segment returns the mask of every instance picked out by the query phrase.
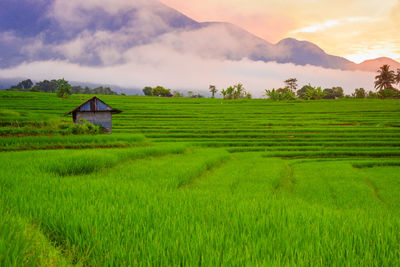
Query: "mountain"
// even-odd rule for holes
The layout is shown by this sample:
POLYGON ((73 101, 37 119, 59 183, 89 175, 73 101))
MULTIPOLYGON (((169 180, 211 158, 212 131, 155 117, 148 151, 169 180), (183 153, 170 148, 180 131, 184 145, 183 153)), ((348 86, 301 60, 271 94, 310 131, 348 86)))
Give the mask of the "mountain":
POLYGON ((329 55, 324 52, 321 48, 314 44, 310 42, 306 41, 299 41, 295 39, 291 38, 287 38, 282 40, 276 44, 278 50, 286 52, 286 57, 277 60, 278 63, 293 63, 297 65, 309 65, 320 66, 326 68, 346 70, 350 69, 355 68, 355 64, 347 59, 341 57, 329 55))
MULTIPOLYGON (((88 4, 81 4, 77 1, 73 0, 66 3, 59 0, 0 0, 0 63, 0 67, 8 67, 17 65, 25 61, 59 59, 87 65, 103 65, 101 50, 117 51, 119 54, 133 47, 150 43, 156 38, 168 32, 178 29, 196 29, 200 24, 175 10, 155 1, 122 1, 127 3, 116 12, 109 12, 101 6, 105 1, 98 1, 98 5, 91 5, 92 1, 88 4)), ((109 2, 109 7, 115 3, 109 2)))
POLYGON ((358 65, 344 58, 327 54, 315 44, 290 38, 284 39, 276 44, 272 44, 230 23, 218 22, 210 22, 200 23, 169 7, 155 0, 80 1, 76 0, 63 1, 59 0, 0 0, 0 68, 7 68, 27 62, 50 60, 64 60, 82 65, 93 66, 106 66, 120 64, 130 60, 137 60, 137 55, 132 56, 133 49, 157 46, 175 50, 180 53, 187 53, 214 59, 241 60, 245 58, 255 61, 290 63, 297 65, 311 65, 334 69, 351 70, 376 71, 383 62, 389 62, 393 66, 399 66, 400 63, 387 58, 364 62, 358 65))
POLYGON ((396 70, 396 69, 400 69, 400 63, 390 58, 384 57, 379 58, 370 60, 367 60, 357 65, 357 69, 360 70, 365 71, 376 72, 381 66, 386 65, 384 64, 390 65, 391 69, 396 70))

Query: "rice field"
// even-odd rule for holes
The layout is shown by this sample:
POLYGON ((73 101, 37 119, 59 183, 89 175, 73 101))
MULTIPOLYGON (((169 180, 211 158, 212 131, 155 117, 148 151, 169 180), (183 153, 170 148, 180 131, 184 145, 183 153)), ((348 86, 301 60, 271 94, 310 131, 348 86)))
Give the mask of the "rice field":
POLYGON ((99 96, 105 103, 124 112, 113 117, 113 135, 66 135, 64 130, 72 119, 63 115, 91 96, 74 95, 69 99, 61 99, 52 94, 9 92, 0 92, 0 266, 250 266, 397 266, 400 260, 400 102, 395 100, 346 99, 313 101, 273 102, 264 99, 250 100, 194 99, 117 96, 99 96))

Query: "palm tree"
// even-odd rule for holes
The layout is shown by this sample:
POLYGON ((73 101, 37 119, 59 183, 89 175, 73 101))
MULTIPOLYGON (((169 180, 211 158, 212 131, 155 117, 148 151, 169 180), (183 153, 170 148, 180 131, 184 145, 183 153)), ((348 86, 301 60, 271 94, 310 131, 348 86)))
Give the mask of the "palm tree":
POLYGON ((396 84, 400 84, 400 69, 397 69, 397 74, 395 80, 396 84))
POLYGON ((396 75, 394 71, 392 70, 390 70, 390 66, 386 64, 385 64, 378 70, 379 76, 378 74, 375 78, 375 86, 376 90, 389 89, 393 88, 392 83, 393 85, 396 81, 396 75))
POLYGON ((322 99, 326 96, 326 92, 323 91, 321 87, 316 87, 318 88, 313 87, 309 87, 311 88, 308 88, 304 95, 304 98, 307 100, 317 100, 322 99))
POLYGON ((233 97, 234 91, 235 93, 235 88, 231 86, 227 88, 226 91, 227 94, 226 95, 227 99, 232 99, 233 97))
POLYGON ((221 89, 221 93, 223 96, 225 100, 227 93, 227 92, 224 88, 222 91, 221 89))
POLYGON ((211 85, 209 86, 209 90, 212 94, 212 98, 215 98, 215 94, 218 92, 215 85, 211 85))
POLYGON ((235 90, 233 94, 234 94, 234 98, 237 99, 241 98, 241 97, 245 90, 243 86, 243 84, 239 83, 238 84, 234 86, 235 90))

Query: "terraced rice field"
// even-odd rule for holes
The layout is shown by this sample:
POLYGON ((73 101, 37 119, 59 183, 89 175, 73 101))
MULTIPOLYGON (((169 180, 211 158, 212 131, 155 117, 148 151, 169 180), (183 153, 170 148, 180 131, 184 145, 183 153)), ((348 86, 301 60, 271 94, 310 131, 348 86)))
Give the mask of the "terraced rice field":
POLYGON ((51 94, 0 92, 0 217, 0 265, 84 266, 141 266, 248 265, 283 266, 292 265, 335 266, 352 265, 396 266, 400 260, 400 102, 393 100, 337 100, 286 102, 281 103, 259 100, 226 101, 218 99, 190 99, 113 96, 99 96, 108 104, 124 112, 113 117, 113 135, 67 136, 60 135, 70 119, 62 116, 89 97, 76 95, 69 99, 60 99, 51 94))

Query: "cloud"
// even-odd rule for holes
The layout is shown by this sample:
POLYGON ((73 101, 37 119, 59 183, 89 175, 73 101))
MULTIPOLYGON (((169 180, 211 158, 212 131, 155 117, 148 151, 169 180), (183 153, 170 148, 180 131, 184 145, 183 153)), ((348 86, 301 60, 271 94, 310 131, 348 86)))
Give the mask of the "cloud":
POLYGON ((321 23, 313 25, 299 29, 292 31, 292 33, 309 33, 321 31, 331 28, 344 25, 351 23, 363 21, 368 21, 372 20, 370 18, 362 17, 356 17, 354 18, 348 18, 336 20, 331 20, 321 23))
POLYGON ((398 0, 394 6, 391 12, 391 16, 393 21, 396 25, 398 27, 400 27, 400 0, 398 0))
POLYGON ((297 66, 290 64, 284 64, 256 62, 245 59, 238 61, 207 59, 191 54, 185 54, 157 44, 153 44, 134 48, 129 51, 129 59, 126 63, 114 66, 98 67, 82 66, 64 61, 48 61, 25 63, 15 68, 0 70, 0 78, 27 77, 37 80, 50 79, 56 79, 64 77, 68 80, 88 83, 113 85, 125 88, 142 88, 147 85, 154 86, 159 84, 175 90, 191 90, 206 93, 209 85, 214 84, 220 89, 241 81, 255 97, 262 97, 264 90, 283 86, 282 81, 290 77, 296 77, 301 85, 309 83, 325 88, 335 86, 343 86, 347 93, 351 93, 355 88, 362 87, 366 89, 372 89, 373 85, 374 73, 341 71, 309 66, 297 66))

